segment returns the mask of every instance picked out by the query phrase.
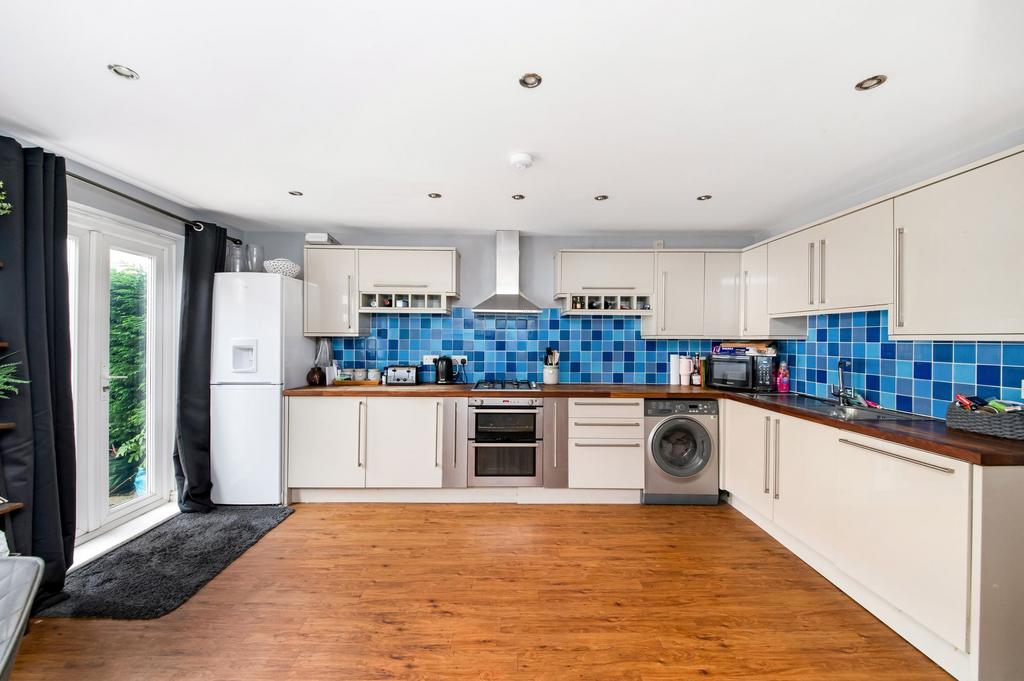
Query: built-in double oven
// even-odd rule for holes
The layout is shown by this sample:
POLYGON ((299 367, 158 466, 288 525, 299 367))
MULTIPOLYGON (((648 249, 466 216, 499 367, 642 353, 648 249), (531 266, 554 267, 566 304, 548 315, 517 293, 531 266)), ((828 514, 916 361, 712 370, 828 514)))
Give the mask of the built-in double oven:
POLYGON ((468 405, 468 487, 520 487, 543 486, 544 468, 543 415, 543 399, 538 397, 470 397, 468 405))

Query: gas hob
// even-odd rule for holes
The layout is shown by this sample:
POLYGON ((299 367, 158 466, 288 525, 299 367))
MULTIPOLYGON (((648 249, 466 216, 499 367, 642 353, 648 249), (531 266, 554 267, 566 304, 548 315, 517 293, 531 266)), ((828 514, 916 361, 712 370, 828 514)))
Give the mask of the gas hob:
POLYGON ((495 381, 479 381, 474 384, 473 391, 539 391, 540 389, 537 383, 533 381, 505 380, 497 380, 495 381))

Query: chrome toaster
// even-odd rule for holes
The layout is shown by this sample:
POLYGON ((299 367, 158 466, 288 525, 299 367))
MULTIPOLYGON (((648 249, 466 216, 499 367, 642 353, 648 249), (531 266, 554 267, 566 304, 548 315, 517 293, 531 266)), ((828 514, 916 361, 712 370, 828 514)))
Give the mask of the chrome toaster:
POLYGON ((416 384, 418 381, 418 367, 405 365, 398 365, 394 366, 390 366, 385 369, 385 377, 387 385, 395 385, 416 384))

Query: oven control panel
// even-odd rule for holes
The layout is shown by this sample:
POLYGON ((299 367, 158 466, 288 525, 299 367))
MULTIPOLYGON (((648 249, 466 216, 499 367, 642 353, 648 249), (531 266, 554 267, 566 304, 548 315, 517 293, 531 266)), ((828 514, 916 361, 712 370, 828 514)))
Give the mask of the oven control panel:
POLYGON ((472 407, 507 408, 538 407, 543 406, 543 398, 533 397, 495 397, 470 397, 467 404, 472 407))

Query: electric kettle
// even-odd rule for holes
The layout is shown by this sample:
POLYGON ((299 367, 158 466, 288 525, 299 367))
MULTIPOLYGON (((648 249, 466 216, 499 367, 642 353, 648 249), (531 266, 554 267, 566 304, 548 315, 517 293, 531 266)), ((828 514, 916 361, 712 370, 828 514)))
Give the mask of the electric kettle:
POLYGON ((434 359, 434 364, 436 371, 436 377, 435 382, 438 384, 448 384, 455 383, 458 370, 457 366, 451 357, 447 356, 441 356, 434 359))

